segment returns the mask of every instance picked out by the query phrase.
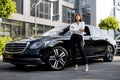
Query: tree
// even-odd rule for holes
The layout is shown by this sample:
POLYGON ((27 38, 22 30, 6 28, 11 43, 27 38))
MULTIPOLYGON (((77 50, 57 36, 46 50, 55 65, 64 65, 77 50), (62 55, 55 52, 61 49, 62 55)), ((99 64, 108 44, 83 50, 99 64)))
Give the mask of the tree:
POLYGON ((117 30, 119 26, 119 22, 113 17, 109 16, 111 17, 108 17, 100 21, 99 26, 101 29, 108 30, 117 30))
POLYGON ((7 18, 11 16, 13 12, 14 14, 16 11, 16 3, 12 0, 0 0, 0 18, 7 18))

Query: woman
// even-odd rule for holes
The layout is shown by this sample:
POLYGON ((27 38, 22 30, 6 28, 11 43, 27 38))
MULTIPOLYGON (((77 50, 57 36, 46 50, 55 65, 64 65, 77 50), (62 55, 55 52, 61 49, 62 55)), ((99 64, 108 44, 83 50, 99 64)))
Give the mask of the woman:
POLYGON ((74 18, 75 22, 73 24, 72 23, 70 27, 71 35, 71 40, 70 38, 71 45, 71 49, 73 60, 74 65, 75 63, 75 69, 73 70, 77 70, 78 68, 78 63, 76 59, 76 46, 77 46, 79 50, 83 61, 85 65, 85 71, 88 71, 88 64, 85 51, 84 50, 84 46, 83 42, 84 44, 83 38, 84 32, 85 24, 82 20, 82 16, 81 18, 80 14, 76 14, 74 18))

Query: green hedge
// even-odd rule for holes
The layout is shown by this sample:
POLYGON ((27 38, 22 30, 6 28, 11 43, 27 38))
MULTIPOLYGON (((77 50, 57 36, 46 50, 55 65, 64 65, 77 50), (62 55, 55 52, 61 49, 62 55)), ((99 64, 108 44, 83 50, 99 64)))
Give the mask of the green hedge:
POLYGON ((5 45, 7 42, 12 41, 12 38, 8 37, 10 36, 6 36, 4 37, 0 37, 0 55, 1 55, 5 47, 5 45))

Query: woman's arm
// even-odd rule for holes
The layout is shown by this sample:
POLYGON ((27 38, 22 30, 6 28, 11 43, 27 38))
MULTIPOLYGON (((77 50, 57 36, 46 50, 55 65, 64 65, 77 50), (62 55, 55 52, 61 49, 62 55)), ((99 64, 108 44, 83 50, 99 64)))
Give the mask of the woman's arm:
POLYGON ((80 32, 84 32, 85 27, 85 23, 83 22, 81 22, 81 28, 79 30, 80 32))
POLYGON ((70 28, 69 28, 71 32, 75 31, 74 28, 75 27, 71 24, 70 28))

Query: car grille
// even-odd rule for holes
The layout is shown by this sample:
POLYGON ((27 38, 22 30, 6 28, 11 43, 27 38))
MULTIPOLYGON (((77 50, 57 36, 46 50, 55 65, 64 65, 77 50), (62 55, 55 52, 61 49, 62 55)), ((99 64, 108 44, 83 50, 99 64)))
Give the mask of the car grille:
POLYGON ((10 53, 20 53, 24 52, 27 47, 28 44, 26 43, 8 43, 7 45, 6 43, 5 52, 10 53))

